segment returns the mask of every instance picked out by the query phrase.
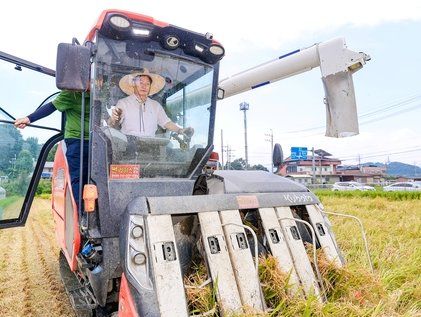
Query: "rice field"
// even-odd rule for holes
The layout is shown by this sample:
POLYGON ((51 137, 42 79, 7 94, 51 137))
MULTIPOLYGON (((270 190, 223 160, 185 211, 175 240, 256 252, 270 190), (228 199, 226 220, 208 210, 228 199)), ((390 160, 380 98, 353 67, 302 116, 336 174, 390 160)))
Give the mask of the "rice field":
POLYGON ((36 199, 33 205, 30 216, 25 227, 9 229, 0 231, 0 316, 9 317, 26 316, 24 317, 47 316, 55 317, 64 316, 74 316, 60 279, 58 268, 58 260, 59 250, 54 237, 53 221, 50 209, 50 200, 36 199))
MULTIPOLYGON (((259 270, 265 298, 270 310, 262 316, 421 316, 421 197, 408 193, 382 193, 378 195, 362 193, 347 193, 318 192, 326 211, 340 212, 358 216, 364 222, 374 267, 374 275, 370 272, 358 226, 351 220, 329 216, 338 242, 347 260, 346 268, 338 270, 325 260, 322 254, 318 254, 320 267, 326 290, 327 302, 322 304, 315 298, 304 299, 295 297, 288 292, 288 277, 276 270, 276 258, 260 258, 259 270)), ((55 240, 49 200, 37 198, 25 228, 17 228, 0 231, 0 316, 74 316, 60 280, 57 263, 59 251, 55 240)), ((207 312, 209 316, 216 315, 218 311, 213 286, 208 283, 201 292, 195 287, 186 288, 191 313, 202 313, 207 312)), ((196 272, 185 279, 187 285, 200 285, 207 281, 205 266, 198 266, 196 272)), ((248 311, 240 316, 257 316, 256 312, 248 311)))

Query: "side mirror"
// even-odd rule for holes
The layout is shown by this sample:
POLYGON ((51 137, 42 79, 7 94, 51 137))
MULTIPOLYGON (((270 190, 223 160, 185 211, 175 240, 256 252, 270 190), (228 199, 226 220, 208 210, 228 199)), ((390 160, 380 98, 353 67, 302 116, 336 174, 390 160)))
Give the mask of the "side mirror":
POLYGON ((280 144, 276 143, 273 150, 273 155, 272 159, 273 163, 273 166, 277 168, 283 163, 283 153, 282 148, 280 144))
POLYGON ((90 48, 83 46, 74 44, 60 43, 58 46, 56 68, 56 87, 62 90, 79 91, 85 91, 89 88, 90 63, 91 52, 90 48))

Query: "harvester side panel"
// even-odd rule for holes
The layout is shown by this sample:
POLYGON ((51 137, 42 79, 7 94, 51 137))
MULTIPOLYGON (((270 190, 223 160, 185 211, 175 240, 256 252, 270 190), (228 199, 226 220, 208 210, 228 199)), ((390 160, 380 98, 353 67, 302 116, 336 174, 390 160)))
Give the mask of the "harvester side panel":
MULTIPOLYGON (((283 228, 284 234, 293 258, 295 267, 302 283, 304 291, 307 295, 313 294, 318 295, 320 294, 319 286, 307 254, 296 223, 294 220, 286 219, 284 220, 280 220, 281 227, 283 228)), ((278 218, 294 218, 290 207, 277 207, 276 209, 278 218)))
POLYGON ((221 309, 222 314, 226 315, 235 311, 240 312, 242 305, 240 295, 236 285, 236 281, 226 243, 223 230, 218 212, 214 211, 215 212, 208 212, 198 213, 204 248, 206 254, 206 258, 213 284, 217 291, 217 299, 221 309))
POLYGON ((54 216, 56 237, 59 245, 68 262, 71 271, 75 271, 77 268, 77 263, 76 256, 79 251, 81 238, 80 234, 77 207, 75 202, 71 194, 71 183, 67 160, 65 155, 66 151, 66 145, 62 140, 58 145, 54 160, 52 183, 52 211, 54 216))
POLYGON ((237 283, 238 288, 243 305, 262 311, 264 308, 264 304, 262 301, 260 283, 253 258, 250 250, 250 246, 247 240, 247 236, 238 210, 227 210, 220 212, 220 218, 222 222, 229 253, 233 267, 237 283))

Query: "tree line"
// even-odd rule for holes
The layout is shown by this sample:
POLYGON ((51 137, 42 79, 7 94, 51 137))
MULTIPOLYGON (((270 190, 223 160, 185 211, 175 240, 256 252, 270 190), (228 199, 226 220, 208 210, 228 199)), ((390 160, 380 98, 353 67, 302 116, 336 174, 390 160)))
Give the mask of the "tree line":
POLYGON ((8 195, 24 195, 28 187, 32 173, 33 173, 35 161, 39 154, 42 144, 39 144, 37 137, 29 137, 24 140, 20 131, 10 124, 0 124, 0 178, 2 181, 1 185, 6 191, 8 195))
MULTIPOLYGON (((243 158, 238 158, 240 159, 236 159, 224 165, 224 169, 229 170, 246 170, 246 162, 243 158)), ((247 169, 250 170, 258 170, 269 171, 267 168, 260 164, 256 164, 258 165, 249 166, 247 169)))

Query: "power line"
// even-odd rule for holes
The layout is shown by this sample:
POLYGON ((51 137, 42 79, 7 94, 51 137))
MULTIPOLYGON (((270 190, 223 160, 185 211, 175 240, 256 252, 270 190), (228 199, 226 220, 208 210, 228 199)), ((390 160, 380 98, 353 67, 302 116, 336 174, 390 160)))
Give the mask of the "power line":
MULTIPOLYGON (((368 158, 379 157, 392 155, 399 154, 409 153, 414 152, 421 151, 421 148, 416 149, 410 150, 398 152, 393 152, 382 154, 374 155, 364 156, 364 158, 368 158)), ((342 161, 347 161, 352 160, 354 159, 339 159, 342 161)), ((355 157, 354 158, 355 160, 355 157)))
POLYGON ((384 105, 390 104, 392 104, 391 105, 387 107, 383 107, 376 110, 371 111, 367 113, 360 115, 359 118, 367 117, 380 112, 384 112, 389 110, 392 109, 406 105, 413 102, 414 101, 421 98, 421 94, 419 94, 414 96, 413 96, 403 100, 399 102, 391 103, 387 103, 384 105))
POLYGON ((395 112, 384 116, 379 118, 370 120, 365 122, 360 123, 360 125, 364 125, 370 123, 376 122, 387 118, 411 111, 421 106, 421 104, 418 104, 412 107, 395 112))
MULTIPOLYGON (((391 153, 391 151, 403 151, 412 150, 416 149, 421 148, 421 145, 417 145, 413 146, 399 149, 395 149, 383 150, 373 152, 363 153, 359 153, 364 156, 369 155, 382 154, 386 153, 391 153)), ((345 158, 351 158, 356 156, 351 156, 347 155, 349 156, 345 156, 345 158)))
MULTIPOLYGON (((393 109, 405 106, 412 103, 418 99, 421 99, 421 94, 417 94, 419 95, 412 96, 399 102, 391 104, 390 106, 384 107, 358 116, 359 119, 361 119, 372 116, 376 114, 389 111, 393 109)), ((359 124, 363 125, 377 121, 378 121, 406 112, 414 110, 421 106, 421 104, 416 105, 409 108, 386 115, 377 119, 370 120, 359 124)), ((288 134, 306 132, 315 130, 324 129, 326 126, 318 126, 304 129, 287 131, 281 134, 288 134)), ((312 134, 308 136, 317 135, 317 134, 312 134)))

